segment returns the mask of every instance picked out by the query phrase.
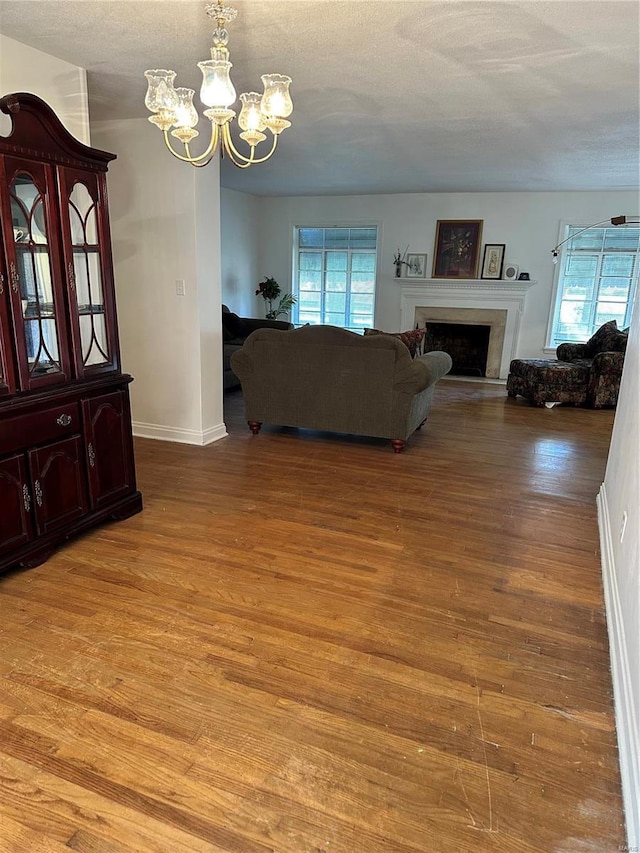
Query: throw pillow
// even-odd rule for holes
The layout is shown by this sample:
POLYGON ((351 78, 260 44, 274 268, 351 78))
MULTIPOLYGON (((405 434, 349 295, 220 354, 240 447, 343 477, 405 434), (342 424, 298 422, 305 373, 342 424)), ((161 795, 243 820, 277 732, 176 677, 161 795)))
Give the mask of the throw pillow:
POLYGON ((616 320, 611 320, 600 327, 593 335, 586 344, 586 352, 589 357, 593 357, 599 353, 605 351, 610 351, 608 344, 613 335, 618 334, 617 324, 616 320))
POLYGON ((375 329, 364 329, 364 335, 385 335, 396 338, 404 344, 410 352, 411 358, 415 358, 418 353, 425 334, 425 329, 414 329, 403 332, 395 333, 390 333, 375 329))
POLYGON ((607 337, 602 348, 601 348, 600 352, 625 352, 628 339, 628 335, 621 330, 617 330, 607 337))

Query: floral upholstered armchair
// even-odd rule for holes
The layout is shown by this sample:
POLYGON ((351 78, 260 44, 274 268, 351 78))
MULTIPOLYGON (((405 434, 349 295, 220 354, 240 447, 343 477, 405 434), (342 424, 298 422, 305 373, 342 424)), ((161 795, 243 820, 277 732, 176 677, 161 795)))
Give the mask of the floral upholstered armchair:
POLYGON ((628 336, 626 332, 618 329, 616 321, 612 320, 599 328, 587 343, 563 343, 557 349, 556 354, 559 361, 589 366, 589 371, 586 400, 589 406, 596 408, 616 406, 617 402, 628 336))
POLYGON ((594 408, 615 407, 617 402, 627 342, 627 333, 618 329, 614 319, 600 327, 587 343, 562 343, 556 350, 556 360, 538 359, 514 359, 511 363, 507 383, 507 392, 510 397, 523 396, 539 407, 557 402, 594 408))

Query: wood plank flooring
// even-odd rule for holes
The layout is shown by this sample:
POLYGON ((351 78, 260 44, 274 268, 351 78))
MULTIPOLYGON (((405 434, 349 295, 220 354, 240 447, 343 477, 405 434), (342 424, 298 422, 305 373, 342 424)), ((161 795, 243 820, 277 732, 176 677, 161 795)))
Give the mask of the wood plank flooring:
POLYGON ((571 408, 539 409, 508 398, 502 385, 440 381, 430 419, 397 456, 387 442, 267 427, 255 438, 244 425, 240 392, 226 396, 228 437, 204 449, 138 439, 135 450, 145 511, 123 523, 104 525, 60 549, 45 565, 0 577, 0 852, 5 853, 211 853, 216 850, 243 853, 611 853, 623 848, 624 834, 594 499, 603 477, 614 413, 571 408))

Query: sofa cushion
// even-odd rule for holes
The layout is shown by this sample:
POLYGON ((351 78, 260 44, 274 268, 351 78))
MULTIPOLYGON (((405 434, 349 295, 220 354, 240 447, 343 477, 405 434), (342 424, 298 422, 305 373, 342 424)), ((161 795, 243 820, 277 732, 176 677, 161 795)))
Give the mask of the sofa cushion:
POLYGON ((587 342, 585 346, 586 354, 592 358, 600 352, 613 351, 620 351, 618 350, 612 350, 611 346, 619 343, 615 340, 620 334, 618 329, 616 320, 611 320, 600 327, 587 342))
POLYGON ((425 334, 425 329, 414 329, 403 332, 395 333, 389 333, 381 330, 373 329, 364 329, 364 335, 386 335, 400 340, 408 349, 412 358, 415 358, 418 353, 425 334))

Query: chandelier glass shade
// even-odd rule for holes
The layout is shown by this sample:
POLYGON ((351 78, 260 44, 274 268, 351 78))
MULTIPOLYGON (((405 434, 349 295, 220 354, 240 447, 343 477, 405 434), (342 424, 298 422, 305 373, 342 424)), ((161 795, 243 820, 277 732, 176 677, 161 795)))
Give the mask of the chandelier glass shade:
POLYGON ((237 113, 231 108, 238 98, 230 76, 232 64, 229 60, 227 24, 235 19, 237 11, 219 1, 206 7, 206 14, 216 22, 210 59, 197 63, 202 75, 200 98, 205 107, 204 116, 211 122, 211 137, 206 150, 198 156, 191 155, 190 142, 200 134, 196 129, 199 119, 198 113, 193 103, 194 89, 174 87, 176 72, 163 69, 148 70, 144 73, 149 83, 144 103, 151 113, 149 120, 162 131, 167 148, 178 159, 199 167, 207 165, 218 150, 241 169, 264 162, 275 152, 280 134, 292 125, 287 119, 294 109, 289 89, 291 78, 280 74, 266 74, 261 77, 264 89, 263 93, 251 92, 240 94, 241 108, 237 120, 241 131, 239 135, 249 149, 246 156, 237 150, 232 139, 230 127, 237 113), (272 135, 271 145, 267 154, 257 157, 255 148, 267 139, 266 129, 272 135), (170 135, 184 145, 182 154, 174 148, 170 135))

